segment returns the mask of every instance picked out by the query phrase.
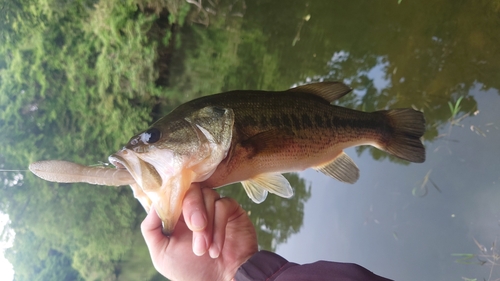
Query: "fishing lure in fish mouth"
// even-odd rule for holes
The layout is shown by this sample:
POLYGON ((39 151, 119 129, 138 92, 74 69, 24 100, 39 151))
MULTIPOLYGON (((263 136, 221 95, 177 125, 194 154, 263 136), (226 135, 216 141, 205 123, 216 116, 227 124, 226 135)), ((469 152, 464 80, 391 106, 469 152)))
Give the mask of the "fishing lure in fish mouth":
POLYGON ((359 177, 359 170, 351 158, 342 151, 346 148, 361 145, 371 145, 407 161, 420 163, 425 161, 425 149, 420 139, 425 132, 425 120, 422 112, 407 108, 365 112, 330 104, 352 90, 341 82, 322 82, 301 86, 280 92, 254 91, 232 91, 199 98, 181 105, 143 131, 132 137, 125 147, 108 158, 117 169, 89 167, 67 162, 47 161, 34 163, 29 167, 34 173, 47 180, 69 182, 84 182, 107 185, 131 185, 134 194, 148 212, 153 205, 163 222, 163 232, 168 235, 172 232, 181 213, 182 201, 192 182, 199 182, 203 188, 215 188, 240 181, 249 197, 256 203, 263 202, 269 192, 287 198, 293 196, 293 190, 282 174, 312 168, 343 182, 354 183, 359 177))

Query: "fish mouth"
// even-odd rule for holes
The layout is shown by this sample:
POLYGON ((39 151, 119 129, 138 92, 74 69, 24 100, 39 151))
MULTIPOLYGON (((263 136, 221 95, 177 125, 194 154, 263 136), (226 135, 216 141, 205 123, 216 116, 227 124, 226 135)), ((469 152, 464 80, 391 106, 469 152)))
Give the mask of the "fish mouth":
POLYGON ((127 169, 132 176, 136 182, 142 189, 147 188, 152 188, 155 186, 162 186, 162 179, 155 167, 155 166, 148 163, 139 158, 133 151, 127 149, 123 149, 118 152, 108 157, 109 162, 119 169, 121 168, 127 169))
POLYGON ((172 151, 168 150, 159 150, 149 153, 138 153, 126 148, 124 148, 108 157, 108 161, 117 168, 123 168, 127 170, 135 180, 135 184, 130 185, 133 191, 134 195, 140 202, 149 214, 152 208, 156 211, 163 223, 163 228, 162 230, 165 235, 171 235, 180 216, 182 209, 182 201, 186 192, 189 188, 192 177, 189 172, 181 167, 180 162, 172 151))

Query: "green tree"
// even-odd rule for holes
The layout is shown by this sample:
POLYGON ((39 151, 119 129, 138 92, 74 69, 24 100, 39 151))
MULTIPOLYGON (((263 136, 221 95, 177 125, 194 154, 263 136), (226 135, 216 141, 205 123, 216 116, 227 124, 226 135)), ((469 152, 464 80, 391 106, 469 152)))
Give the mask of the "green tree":
MULTIPOLYGON (((150 111, 159 90, 155 85, 156 74, 154 68, 155 48, 163 48, 161 38, 148 39, 148 34, 158 17, 154 14, 142 13, 133 2, 114 1, 94 6, 94 2, 75 1, 67 5, 53 1, 39 1, 39 3, 10 3, 1 11, 7 14, 1 36, 6 39, 0 50, 0 131, 2 167, 25 169, 31 161, 43 159, 66 159, 84 163, 95 163, 121 147, 130 135, 146 125, 151 120, 150 111), (103 61, 118 59, 108 70, 103 61), (113 18, 98 18, 105 14, 111 14, 113 18)), ((58 280, 80 276, 87 280, 114 280, 119 273, 117 269, 130 253, 144 211, 132 197, 129 187, 109 188, 97 188, 84 185, 61 185, 42 182, 29 174, 3 173, 3 185, 0 189, 0 204, 3 212, 8 213, 12 221, 9 227, 17 233, 14 245, 8 255, 14 265, 17 279, 33 280, 37 277, 58 280)))

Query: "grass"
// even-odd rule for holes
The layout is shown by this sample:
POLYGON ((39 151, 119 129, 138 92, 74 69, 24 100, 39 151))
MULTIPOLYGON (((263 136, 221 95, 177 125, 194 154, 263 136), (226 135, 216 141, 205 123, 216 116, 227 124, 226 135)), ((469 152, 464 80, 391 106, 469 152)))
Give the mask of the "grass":
POLYGON ((458 113, 460 110, 461 109, 460 104, 463 98, 463 96, 460 96, 455 103, 449 102, 448 103, 452 116, 451 119, 455 119, 454 118, 458 113))

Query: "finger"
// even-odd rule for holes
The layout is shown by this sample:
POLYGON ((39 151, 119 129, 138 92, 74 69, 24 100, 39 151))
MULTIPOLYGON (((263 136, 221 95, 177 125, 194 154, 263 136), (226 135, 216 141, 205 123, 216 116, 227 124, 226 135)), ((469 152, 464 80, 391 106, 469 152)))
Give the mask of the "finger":
POLYGON ((192 247, 193 251, 196 255, 201 256, 208 250, 212 242, 212 237, 214 206, 214 201, 221 197, 217 193, 211 189, 201 189, 199 184, 193 184, 187 193, 183 201, 183 217, 189 229, 193 231, 192 239, 192 247))
POLYGON ((209 253, 210 257, 215 258, 219 257, 221 251, 224 245, 226 234, 226 227, 229 219, 240 212, 245 213, 242 211, 240 206, 234 199, 226 197, 219 200, 215 202, 215 208, 213 240, 212 244, 209 249, 209 253))
POLYGON ((183 201, 182 207, 183 211, 183 216, 186 223, 189 229, 193 231, 199 231, 204 230, 206 226, 208 221, 205 206, 203 195, 201 189, 198 184, 192 184, 191 188, 187 192, 183 201))
POLYGON ((151 208, 148 214, 144 220, 141 224, 141 231, 151 255, 152 260, 157 260, 153 257, 156 257, 162 253, 167 247, 169 242, 169 238, 162 234, 162 223, 155 209, 151 208))
POLYGON ((212 243, 213 237, 213 225, 215 209, 215 201, 220 198, 219 194, 211 189, 205 188, 201 190, 202 194, 206 213, 207 217, 207 224, 204 230, 198 231, 193 231, 193 251, 196 255, 200 256, 206 253, 212 243))
POLYGON ((183 201, 183 216, 186 223, 189 229, 193 231, 192 241, 192 250, 195 255, 200 256, 204 254, 207 250, 209 245, 207 240, 203 232, 206 228, 208 221, 205 205, 205 203, 201 189, 198 184, 192 184, 185 197, 183 201))
POLYGON ((215 211, 215 202, 221 197, 218 193, 212 189, 207 188, 203 188, 202 191, 205 207, 207 214, 208 221, 207 226, 203 231, 196 233, 195 231, 193 234, 193 243, 197 238, 199 236, 203 236, 206 241, 206 247, 204 253, 211 246, 213 239, 213 227, 215 211))

